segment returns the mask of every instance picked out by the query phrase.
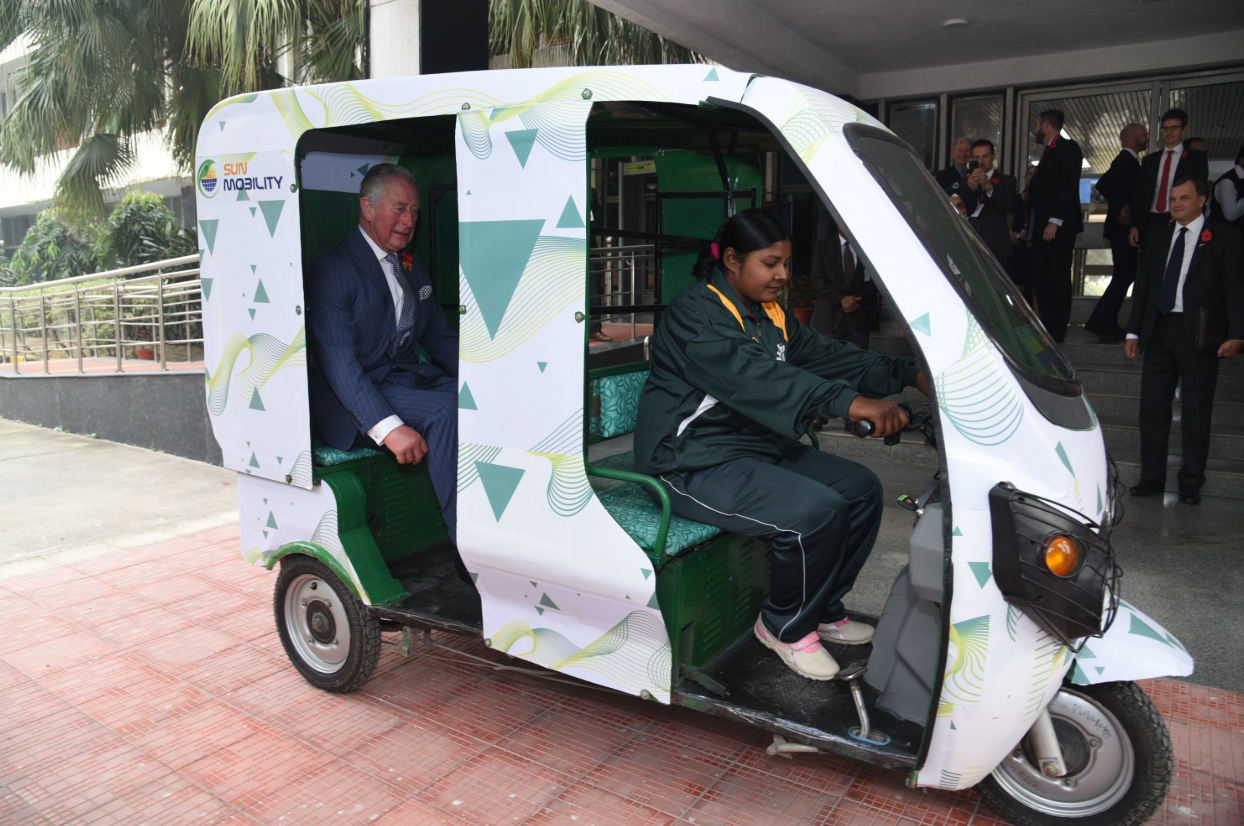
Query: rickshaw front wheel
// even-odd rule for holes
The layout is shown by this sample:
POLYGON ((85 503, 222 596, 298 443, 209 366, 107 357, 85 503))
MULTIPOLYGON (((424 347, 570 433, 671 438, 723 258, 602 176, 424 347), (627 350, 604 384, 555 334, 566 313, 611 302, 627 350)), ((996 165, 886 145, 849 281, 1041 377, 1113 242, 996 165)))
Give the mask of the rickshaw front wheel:
POLYGON ((1065 777, 1049 778, 1041 774, 1026 737, 978 787, 987 805, 1004 818, 1018 826, 1136 826, 1147 821, 1167 797, 1173 769, 1173 753, 1167 727, 1149 697, 1133 681, 1084 686, 1065 685, 1048 706, 1067 769, 1065 777))
POLYGON ((287 654, 298 671, 313 685, 331 692, 346 693, 356 690, 370 677, 377 665, 381 641, 379 622, 367 613, 365 607, 335 575, 320 561, 306 555, 292 555, 282 559, 274 597, 274 610, 280 638, 287 654))

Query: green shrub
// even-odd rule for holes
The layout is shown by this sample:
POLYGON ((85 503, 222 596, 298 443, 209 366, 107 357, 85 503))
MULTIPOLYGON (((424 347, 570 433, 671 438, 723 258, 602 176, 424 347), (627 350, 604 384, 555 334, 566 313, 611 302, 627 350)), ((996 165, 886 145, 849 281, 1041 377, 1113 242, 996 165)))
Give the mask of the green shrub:
POLYGON ((8 265, 9 280, 18 285, 30 284, 87 274, 97 271, 96 228, 92 226, 80 227, 66 220, 59 211, 53 208, 41 212, 23 239, 8 265))
POLYGON ((188 255, 198 251, 195 235, 186 232, 158 195, 136 191, 128 194, 100 226, 96 244, 96 256, 101 270, 132 266, 188 255))

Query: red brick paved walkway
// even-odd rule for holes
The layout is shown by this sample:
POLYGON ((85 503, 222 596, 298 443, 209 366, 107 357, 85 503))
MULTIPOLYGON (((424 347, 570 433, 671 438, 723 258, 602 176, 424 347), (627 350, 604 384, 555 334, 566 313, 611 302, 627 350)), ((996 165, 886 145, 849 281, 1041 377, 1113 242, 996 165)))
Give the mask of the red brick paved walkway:
MULTIPOLYGON (((768 757, 762 749, 769 737, 745 727, 598 691, 472 668, 425 649, 405 660, 390 634, 376 675, 359 693, 341 697, 314 690, 289 666, 274 629, 270 602, 275 576, 240 561, 236 528, 224 528, 0 582, 0 824, 385 824, 753 824, 997 824, 972 792, 956 794, 906 789, 901 775, 832 756, 768 757)), ((1244 811, 1244 696, 1168 681, 1145 685, 1170 723, 1179 766, 1166 808, 1154 824, 1241 824, 1244 811)))

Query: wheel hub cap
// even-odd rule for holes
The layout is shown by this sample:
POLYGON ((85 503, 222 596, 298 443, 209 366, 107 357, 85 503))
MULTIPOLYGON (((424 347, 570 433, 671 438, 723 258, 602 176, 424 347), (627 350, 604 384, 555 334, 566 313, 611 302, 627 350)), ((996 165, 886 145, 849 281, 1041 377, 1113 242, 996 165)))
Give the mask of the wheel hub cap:
POLYGON ((349 620, 342 602, 328 583, 312 575, 301 575, 293 580, 285 593, 283 609, 285 622, 294 649, 306 665, 321 673, 332 674, 340 670, 348 657, 351 643, 349 620))

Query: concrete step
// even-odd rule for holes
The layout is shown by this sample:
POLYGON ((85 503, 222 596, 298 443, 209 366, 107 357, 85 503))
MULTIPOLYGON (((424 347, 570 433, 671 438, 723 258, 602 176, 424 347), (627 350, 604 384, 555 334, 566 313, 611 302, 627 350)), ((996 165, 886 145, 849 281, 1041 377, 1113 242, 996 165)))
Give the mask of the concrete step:
MULTIPOLYGON (((1102 418, 1101 423, 1107 451, 1116 456, 1140 454, 1140 431, 1135 419, 1107 420, 1102 418)), ((1209 457, 1213 459, 1244 462, 1244 427, 1220 425, 1216 425, 1211 429, 1209 457)), ((1182 430, 1179 422, 1174 422, 1168 442, 1168 451, 1173 454, 1182 451, 1182 430)))
MULTIPOLYGON (((1140 387, 1140 367, 1121 367, 1101 365, 1087 365, 1078 368, 1077 370, 1086 392, 1091 395, 1138 396, 1140 387)), ((1223 402, 1235 404, 1244 403, 1244 374, 1230 373, 1219 373, 1214 402, 1223 402)))
MULTIPOLYGON (((1073 297, 1070 324, 1081 325, 1087 322, 1099 300, 1097 296, 1085 296, 1081 297, 1073 297)), ((1132 311, 1132 298, 1126 298, 1123 303, 1117 319, 1120 324, 1126 324, 1132 311)))
MULTIPOLYGON (((1200 491, 1203 496, 1239 500, 1244 500, 1244 462, 1210 459, 1207 463, 1205 484, 1200 491)), ((1116 456, 1115 460, 1119 469, 1121 481, 1129 486, 1139 483, 1141 466, 1138 457, 1130 457, 1126 459, 1116 456)), ((1168 469, 1165 487, 1166 493, 1179 493, 1177 474, 1182 462, 1182 456, 1171 453, 1168 457, 1168 469)), ((1126 497, 1125 507, 1130 498, 1126 497)))
MULTIPOLYGON (((1099 419, 1134 423, 1138 421, 1139 413, 1139 383, 1133 392, 1121 395, 1101 394, 1089 394, 1088 398, 1099 419)), ((1224 402, 1215 398, 1212 427, 1216 430, 1221 426, 1237 427, 1244 426, 1244 404, 1224 402)), ((1178 399, 1173 404, 1176 420, 1180 418, 1181 407, 1178 399)))

